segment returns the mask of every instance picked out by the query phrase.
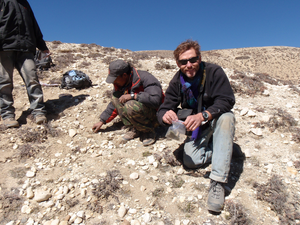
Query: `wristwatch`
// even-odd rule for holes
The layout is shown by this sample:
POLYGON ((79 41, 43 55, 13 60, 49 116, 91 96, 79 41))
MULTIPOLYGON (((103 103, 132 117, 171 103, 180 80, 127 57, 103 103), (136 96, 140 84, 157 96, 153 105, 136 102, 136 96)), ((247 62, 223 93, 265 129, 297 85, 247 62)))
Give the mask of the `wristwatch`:
POLYGON ((203 110, 202 115, 204 119, 204 121, 208 121, 209 117, 209 115, 205 110, 204 112, 203 110))
POLYGON ((133 93, 131 93, 131 99, 133 100, 135 96, 135 94, 133 93))

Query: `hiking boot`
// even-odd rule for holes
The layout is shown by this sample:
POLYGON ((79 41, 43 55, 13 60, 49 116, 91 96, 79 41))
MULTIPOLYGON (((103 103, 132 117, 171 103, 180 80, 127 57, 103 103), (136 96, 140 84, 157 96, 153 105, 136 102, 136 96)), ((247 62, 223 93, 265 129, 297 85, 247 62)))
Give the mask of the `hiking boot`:
POLYGON ((157 134, 153 131, 145 133, 143 135, 143 140, 142 142, 144 146, 147 146, 153 144, 155 141, 156 135, 157 134))
POLYGON ((19 127, 19 125, 18 121, 15 120, 15 118, 11 118, 13 117, 5 119, 3 121, 3 125, 7 128, 15 128, 19 127))
POLYGON ((225 197, 225 193, 224 184, 213 180, 211 180, 208 197, 207 203, 208 207, 208 210, 214 212, 218 213, 221 212, 224 206, 225 197))
POLYGON ((131 140, 139 136, 140 132, 133 127, 131 127, 122 138, 127 141, 131 140))
POLYGON ((45 115, 37 115, 36 114, 35 119, 36 124, 40 125, 41 124, 47 123, 47 119, 45 115))

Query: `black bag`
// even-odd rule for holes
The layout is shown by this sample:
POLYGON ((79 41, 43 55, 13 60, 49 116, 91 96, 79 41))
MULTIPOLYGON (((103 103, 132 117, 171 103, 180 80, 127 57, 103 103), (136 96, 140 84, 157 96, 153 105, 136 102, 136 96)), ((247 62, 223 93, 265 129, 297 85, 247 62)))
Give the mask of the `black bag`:
POLYGON ((78 89, 82 89, 87 88, 92 86, 92 82, 88 76, 89 75, 87 75, 81 71, 75 70, 70 70, 63 74, 63 78, 62 79, 60 88, 69 89, 75 88, 78 89))
POLYGON ((34 59, 37 69, 42 70, 46 70, 52 66, 53 66, 53 64, 51 56, 49 54, 41 52, 40 50, 37 50, 35 55, 34 59))
POLYGON ((177 113, 177 116, 179 120, 183 120, 183 121, 189 116, 193 114, 193 109, 179 109, 177 113))

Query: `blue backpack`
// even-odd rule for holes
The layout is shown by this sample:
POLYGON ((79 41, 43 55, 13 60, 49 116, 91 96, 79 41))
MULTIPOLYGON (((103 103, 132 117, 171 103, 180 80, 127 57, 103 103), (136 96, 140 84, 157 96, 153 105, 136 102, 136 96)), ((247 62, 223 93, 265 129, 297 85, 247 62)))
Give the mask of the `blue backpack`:
POLYGON ((63 74, 63 78, 62 79, 60 88, 69 89, 74 88, 78 89, 82 89, 87 88, 92 86, 92 82, 88 76, 89 75, 87 75, 81 71, 75 70, 70 70, 63 74))

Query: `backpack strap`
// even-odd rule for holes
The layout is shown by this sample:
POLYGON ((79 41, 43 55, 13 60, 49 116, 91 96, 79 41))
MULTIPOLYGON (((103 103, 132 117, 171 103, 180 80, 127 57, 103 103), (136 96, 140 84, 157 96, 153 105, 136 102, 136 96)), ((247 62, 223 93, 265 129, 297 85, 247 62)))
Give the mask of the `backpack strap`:
POLYGON ((205 66, 203 62, 200 63, 203 65, 203 75, 202 80, 200 84, 200 88, 198 98, 197 100, 198 104, 198 112, 196 113, 202 112, 202 104, 204 89, 206 78, 206 71, 205 66))

